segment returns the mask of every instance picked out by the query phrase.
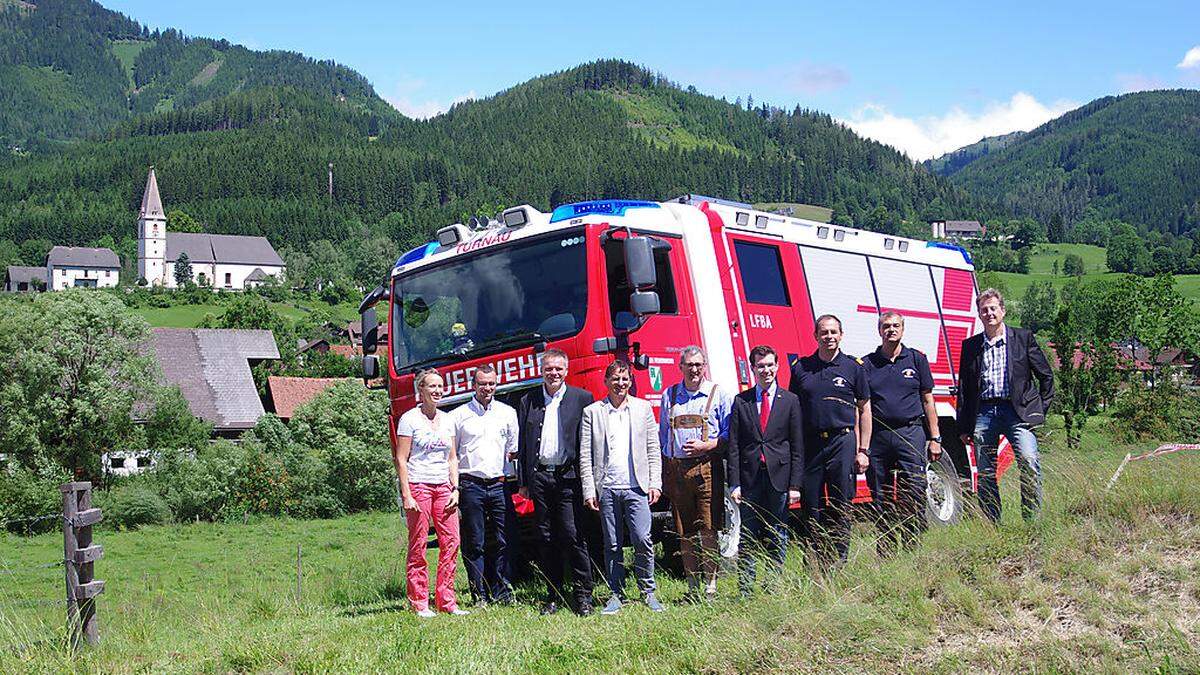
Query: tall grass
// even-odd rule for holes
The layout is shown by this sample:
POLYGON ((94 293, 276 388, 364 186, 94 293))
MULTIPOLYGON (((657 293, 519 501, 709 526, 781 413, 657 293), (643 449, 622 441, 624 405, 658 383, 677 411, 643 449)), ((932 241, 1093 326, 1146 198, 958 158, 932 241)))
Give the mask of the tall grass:
MULTIPOLYGON (((373 513, 326 521, 265 520, 244 525, 202 524, 97 535, 107 552, 96 568, 109 587, 99 604, 103 645, 74 658, 64 645, 62 607, 28 602, 58 599, 63 585, 61 567, 37 567, 62 556, 60 537, 0 538, 0 671, 268 671, 577 672, 648 671, 957 672, 961 671, 1194 672, 1200 663, 1200 455, 1183 453, 1131 465, 1111 493, 1103 486, 1127 450, 1091 433, 1081 452, 1065 452, 1051 431, 1043 444, 1047 499, 1043 518, 1031 524, 1020 521, 1015 475, 1001 482, 1006 514, 999 528, 971 516, 958 526, 930 531, 917 548, 884 560, 875 557, 874 530, 863 520, 856 525, 851 559, 844 568, 827 574, 812 573, 794 547, 784 574, 748 602, 737 601, 733 576, 721 578, 719 602, 701 606, 681 605, 685 584, 660 574, 660 594, 669 607, 661 616, 635 605, 615 617, 537 616, 538 586, 518 589, 521 606, 473 611, 469 617, 420 621, 405 610, 401 520, 396 513, 373 513), (303 595, 295 598, 296 545, 303 546, 303 595)), ((459 570, 459 598, 466 599, 465 575, 459 570)))

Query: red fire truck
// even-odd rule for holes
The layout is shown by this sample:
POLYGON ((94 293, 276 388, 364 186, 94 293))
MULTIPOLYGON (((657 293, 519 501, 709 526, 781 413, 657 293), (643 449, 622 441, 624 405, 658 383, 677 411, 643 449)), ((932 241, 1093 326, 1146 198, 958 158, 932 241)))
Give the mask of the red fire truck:
MULTIPOLYGON (((362 303, 365 354, 374 354, 378 322, 374 307, 386 299, 389 325, 385 365, 372 355, 364 358, 364 378, 385 377, 391 403, 391 441, 398 416, 415 405, 413 379, 416 371, 433 366, 442 373, 446 386, 445 407, 454 407, 472 397, 471 372, 483 362, 496 365, 500 395, 511 399, 540 384, 538 353, 550 346, 570 355, 569 383, 604 396, 603 371, 612 360, 622 357, 635 365, 635 393, 658 405, 663 389, 678 380, 677 355, 684 345, 699 344, 708 352, 711 379, 732 394, 753 385, 747 354, 755 344, 771 344, 789 363, 815 350, 814 317, 829 312, 842 318, 845 353, 866 355, 878 346, 877 317, 882 310, 899 311, 906 319, 905 343, 927 353, 933 372, 937 407, 948 452, 928 467, 930 522, 954 523, 962 512, 962 490, 975 487, 974 456, 958 443, 954 419, 957 362, 962 339, 980 330, 974 310, 976 288, 971 258, 958 246, 882 234, 759 211, 748 205, 688 194, 670 202, 603 200, 563 205, 546 214, 526 204, 503 211, 497 218, 441 228, 436 240, 405 253, 397 262, 386 285, 375 289, 362 303)), ((864 477, 859 476, 858 502, 870 500, 864 477)), ((788 368, 779 369, 781 385, 788 385, 788 368)), ((1000 463, 1006 468, 1012 456, 1006 452, 1000 463)))

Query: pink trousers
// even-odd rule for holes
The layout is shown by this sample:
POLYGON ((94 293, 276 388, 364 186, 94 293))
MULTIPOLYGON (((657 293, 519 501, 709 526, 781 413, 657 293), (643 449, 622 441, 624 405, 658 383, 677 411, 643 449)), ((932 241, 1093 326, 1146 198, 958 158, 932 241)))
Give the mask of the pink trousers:
POLYGON ((455 578, 460 541, 458 511, 447 511, 446 506, 451 493, 450 483, 437 485, 421 483, 412 483, 411 489, 412 494, 420 509, 416 511, 406 511, 408 538, 407 567, 406 571, 407 595, 413 612, 429 608, 429 588, 426 549, 429 529, 431 522, 438 537, 439 551, 436 576, 435 605, 440 612, 452 612, 457 608, 455 592, 455 578))

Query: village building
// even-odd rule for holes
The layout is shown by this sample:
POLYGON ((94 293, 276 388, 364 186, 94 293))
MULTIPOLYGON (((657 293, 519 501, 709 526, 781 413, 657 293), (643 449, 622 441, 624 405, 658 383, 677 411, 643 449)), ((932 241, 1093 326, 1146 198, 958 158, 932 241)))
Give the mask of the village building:
POLYGON ((260 361, 281 358, 273 334, 270 330, 153 328, 149 345, 163 375, 164 383, 178 386, 193 415, 213 424, 214 435, 234 437, 253 427, 265 413, 251 370, 260 361))
POLYGON ((980 239, 986 234, 986 227, 978 221, 972 220, 937 220, 931 222, 931 238, 936 239, 946 239, 957 240, 980 239))
POLYGON ((312 378, 300 377, 268 376, 268 391, 273 412, 284 421, 292 418, 298 408, 312 400, 329 388, 341 382, 356 382, 350 378, 312 378))
POLYGON ((46 268, 42 267, 14 266, 7 266, 3 289, 7 292, 29 292, 45 290, 46 286, 46 268))
POLYGON ((74 287, 100 288, 117 286, 119 281, 120 263, 118 256, 109 248, 101 248, 54 246, 47 256, 45 275, 48 290, 62 290, 74 287))
POLYGON ((155 172, 152 166, 149 172, 138 219, 138 276, 152 286, 176 287, 175 266, 180 257, 186 255, 193 283, 218 289, 241 290, 263 283, 270 277, 282 278, 285 268, 283 260, 265 237, 198 233, 169 232, 155 172))

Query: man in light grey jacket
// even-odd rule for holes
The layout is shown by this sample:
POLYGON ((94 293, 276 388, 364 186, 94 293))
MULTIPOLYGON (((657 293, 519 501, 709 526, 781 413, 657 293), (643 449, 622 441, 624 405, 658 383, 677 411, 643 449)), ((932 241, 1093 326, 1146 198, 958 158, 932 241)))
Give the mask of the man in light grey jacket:
POLYGON ((645 603, 653 611, 664 611, 655 594, 654 567, 650 505, 657 501, 661 493, 661 454, 657 423, 650 403, 629 395, 632 378, 630 364, 617 360, 606 368, 605 377, 608 396, 584 408, 580 437, 580 470, 584 500, 588 507, 601 512, 607 578, 613 594, 601 614, 610 615, 619 612, 625 601, 624 585, 625 573, 622 545, 627 532, 635 551, 634 572, 645 603))

